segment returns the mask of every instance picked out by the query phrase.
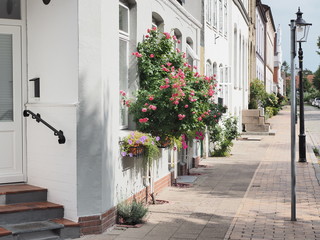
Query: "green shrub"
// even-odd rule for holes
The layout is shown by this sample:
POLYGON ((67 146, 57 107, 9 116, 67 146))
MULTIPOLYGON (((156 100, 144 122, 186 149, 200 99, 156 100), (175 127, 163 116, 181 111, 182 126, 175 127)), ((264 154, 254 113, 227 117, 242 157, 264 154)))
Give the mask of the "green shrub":
POLYGON ((238 136, 239 136, 237 124, 237 118, 233 117, 225 118, 222 122, 222 126, 218 125, 218 124, 213 127, 208 129, 209 130, 210 138, 210 142, 214 144, 214 148, 211 154, 211 155, 215 156, 220 157, 228 156, 230 152, 233 145, 232 141, 238 136))
POLYGON ((142 218, 145 216, 148 211, 148 208, 143 205, 144 204, 136 201, 134 201, 130 203, 125 202, 118 204, 117 209, 118 217, 121 221, 121 223, 132 225, 143 222, 142 221, 142 218))
POLYGON ((264 85, 259 79, 254 79, 250 84, 250 96, 249 105, 249 109, 257 109, 257 108, 262 106, 265 104, 265 100, 267 97, 267 93, 266 93, 264 85))

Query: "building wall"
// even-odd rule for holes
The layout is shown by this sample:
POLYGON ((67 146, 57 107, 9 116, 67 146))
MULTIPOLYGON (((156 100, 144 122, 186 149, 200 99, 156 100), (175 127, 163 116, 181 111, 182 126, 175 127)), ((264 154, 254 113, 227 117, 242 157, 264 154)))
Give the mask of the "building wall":
POLYGON ((264 83, 265 83, 265 30, 266 32, 265 25, 265 18, 263 14, 261 9, 261 5, 256 6, 256 77, 264 83))
POLYGON ((27 162, 27 169, 28 183, 48 188, 48 200, 65 205, 65 217, 71 219, 77 220, 77 197, 76 192, 77 186, 76 143, 77 139, 76 124, 77 120, 78 92, 78 23, 77 0, 66 1, 62 0, 57 0, 48 5, 44 5, 42 1, 34 1, 28 0, 27 5, 27 79, 40 77, 40 99, 35 99, 33 93, 33 83, 28 82, 28 94, 26 108, 41 115, 43 119, 65 134, 66 144, 62 145, 58 144, 58 138, 54 136, 52 131, 43 125, 38 123, 30 117, 26 120, 27 162))
MULTIPOLYGON (((101 214, 116 206, 118 202, 123 201, 151 184, 146 177, 147 173, 143 167, 142 158, 120 158, 119 141, 134 129, 134 124, 129 120, 129 128, 120 130, 119 119, 119 106, 118 102, 120 89, 118 80, 119 76, 119 12, 114 10, 119 8, 119 1, 108 1, 94 0, 81 0, 79 4, 79 97, 80 104, 78 114, 77 168, 78 184, 78 216, 82 217, 101 214)), ((156 13, 164 20, 163 31, 173 33, 173 28, 178 28, 182 34, 182 51, 186 51, 186 38, 192 38, 194 51, 199 55, 200 30, 201 24, 194 19, 182 6, 175 1, 154 0, 150 1, 137 0, 130 8, 132 21, 131 28, 130 51, 134 52, 137 43, 142 41, 148 29, 152 27, 152 12, 156 13)), ((172 160, 169 150, 162 150, 162 157, 155 164, 153 176, 155 182, 169 174, 169 164, 172 160)), ((129 98, 138 89, 136 59, 131 56, 131 52, 129 57, 131 73, 129 73, 129 98)), ((176 152, 173 158, 177 161, 176 152)), ((129 1, 130 5, 135 1, 129 1)))
POLYGON ((250 82, 255 79, 257 75, 256 74, 256 33, 256 0, 249 0, 249 19, 250 23, 249 28, 249 35, 248 46, 249 56, 248 77, 250 82))
POLYGON ((231 15, 232 31, 229 32, 232 34, 232 41, 229 41, 229 49, 231 49, 229 56, 230 58, 232 86, 231 101, 232 102, 230 112, 239 119, 239 131, 241 129, 242 110, 248 108, 249 81, 248 76, 248 47, 249 25, 248 13, 247 12, 238 1, 233 1, 233 4, 231 6, 231 15))
POLYGON ((273 92, 274 87, 273 84, 274 61, 274 47, 275 31, 273 23, 272 16, 270 11, 269 9, 266 13, 267 20, 266 31, 266 91, 269 93, 273 92))

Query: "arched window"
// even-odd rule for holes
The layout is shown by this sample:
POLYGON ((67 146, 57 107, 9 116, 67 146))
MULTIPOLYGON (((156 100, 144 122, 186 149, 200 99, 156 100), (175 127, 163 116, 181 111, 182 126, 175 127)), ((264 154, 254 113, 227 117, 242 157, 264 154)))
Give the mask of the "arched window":
POLYGON ((212 65, 210 60, 207 60, 206 65, 206 76, 210 77, 213 76, 213 72, 212 65))
POLYGON ((217 77, 217 70, 218 72, 217 68, 217 64, 215 61, 213 64, 213 69, 212 67, 213 71, 213 76, 216 77, 217 77))
POLYGON ((193 40, 189 37, 187 37, 186 42, 186 56, 188 64, 189 64, 193 67, 195 63, 194 61, 197 60, 199 60, 199 58, 193 48, 193 40))
POLYGON ((177 41, 175 43, 175 47, 181 50, 182 50, 182 34, 180 30, 176 28, 175 30, 174 28, 174 36, 176 37, 177 41))
POLYGON ((152 27, 156 27, 160 30, 158 31, 164 32, 164 21, 162 17, 157 13, 156 12, 152 12, 152 27))

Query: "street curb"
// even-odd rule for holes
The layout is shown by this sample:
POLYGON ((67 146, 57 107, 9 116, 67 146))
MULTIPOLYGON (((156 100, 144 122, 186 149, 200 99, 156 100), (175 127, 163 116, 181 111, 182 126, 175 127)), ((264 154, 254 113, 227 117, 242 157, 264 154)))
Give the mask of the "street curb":
POLYGON ((314 169, 317 180, 319 185, 320 185, 320 166, 318 161, 319 161, 314 152, 313 151, 313 147, 316 147, 316 145, 313 139, 311 134, 310 134, 307 129, 307 136, 306 138, 307 142, 306 146, 307 150, 307 153, 314 169))

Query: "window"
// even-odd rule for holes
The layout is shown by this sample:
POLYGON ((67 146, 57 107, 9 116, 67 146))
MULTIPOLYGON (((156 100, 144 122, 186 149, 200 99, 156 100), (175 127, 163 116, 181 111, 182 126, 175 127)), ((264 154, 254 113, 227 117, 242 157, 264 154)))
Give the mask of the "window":
POLYGON ((239 88, 242 89, 242 81, 243 83, 242 74, 242 69, 243 71, 242 64, 243 64, 242 61, 242 56, 243 52, 242 45, 242 40, 241 31, 239 34, 239 44, 238 42, 239 51, 238 58, 239 56, 238 65, 238 70, 239 68, 238 76, 239 84, 239 88))
POLYGON ((219 31, 222 35, 223 31, 223 11, 222 0, 219 0, 219 31))
POLYGON ((182 50, 182 34, 179 29, 174 29, 174 36, 176 37, 177 41, 175 43, 175 48, 182 50))
POLYGON ((242 74, 242 78, 243 84, 242 83, 243 88, 245 88, 245 84, 246 78, 245 80, 246 68, 246 64, 245 59, 246 61, 245 54, 245 46, 244 39, 242 39, 242 69, 243 67, 242 74))
POLYGON ((13 91, 13 67, 14 69, 13 62, 13 38, 11 34, 0 34, 0 70, 1 74, 0 83, 0 122, 13 122, 13 96, 14 98, 13 91))
POLYGON ((212 65, 210 60, 207 60, 206 65, 206 76, 210 77, 213 76, 213 72, 212 65))
POLYGON ((208 24, 212 25, 212 0, 207 0, 206 11, 206 20, 208 24))
POLYGON ((234 56, 233 57, 233 69, 234 67, 233 73, 234 73, 233 77, 234 79, 233 78, 234 84, 234 88, 237 88, 238 87, 238 83, 237 68, 237 50, 238 52, 237 43, 238 43, 237 38, 237 29, 235 26, 234 31, 233 52, 234 56))
POLYGON ((164 32, 164 21, 162 17, 157 13, 156 12, 152 12, 152 27, 157 27, 160 32, 164 32))
POLYGON ((217 28, 217 0, 213 0, 213 27, 217 28))
POLYGON ((196 53, 193 49, 193 42, 191 38, 189 36, 186 41, 187 45, 186 50, 186 57, 188 64, 189 64, 193 67, 195 65, 194 62, 195 60, 199 60, 199 58, 196 53))
POLYGON ((229 97, 230 87, 231 83, 230 83, 228 71, 229 71, 229 67, 225 66, 222 65, 224 64, 220 64, 219 67, 219 88, 220 90, 218 95, 220 102, 224 105, 229 106, 229 97))
POLYGON ((217 77, 217 64, 215 61, 213 64, 213 76, 217 77))
POLYGON ((227 0, 224 0, 224 34, 227 38, 228 28, 228 20, 227 22, 228 18, 228 14, 227 5, 227 0))
POLYGON ((0 18, 9 19, 21 19, 21 0, 0 0, 0 18))
MULTIPOLYGON (((129 58, 128 60, 129 54, 129 43, 130 39, 129 20, 129 8, 120 2, 119 7, 119 89, 128 92, 128 72, 129 66, 128 67, 129 58)), ((120 100, 120 128, 128 128, 128 111, 124 103, 120 100)))

